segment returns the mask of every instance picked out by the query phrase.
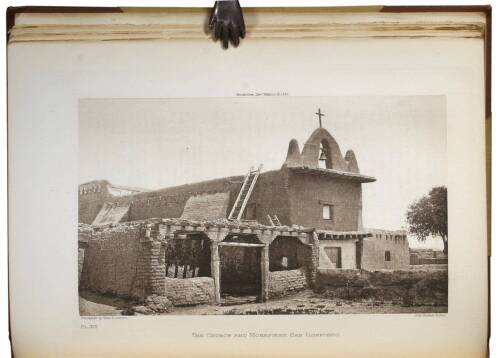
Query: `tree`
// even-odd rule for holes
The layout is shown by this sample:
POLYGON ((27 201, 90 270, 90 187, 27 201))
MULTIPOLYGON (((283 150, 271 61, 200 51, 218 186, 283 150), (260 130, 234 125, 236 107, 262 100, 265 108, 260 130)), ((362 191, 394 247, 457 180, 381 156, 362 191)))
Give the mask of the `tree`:
POLYGON ((447 204, 447 188, 443 186, 439 186, 431 189, 427 195, 421 198, 410 205, 406 214, 407 221, 409 225, 409 231, 416 236, 418 240, 425 241, 428 236, 441 236, 444 246, 444 253, 448 255, 448 227, 447 204))

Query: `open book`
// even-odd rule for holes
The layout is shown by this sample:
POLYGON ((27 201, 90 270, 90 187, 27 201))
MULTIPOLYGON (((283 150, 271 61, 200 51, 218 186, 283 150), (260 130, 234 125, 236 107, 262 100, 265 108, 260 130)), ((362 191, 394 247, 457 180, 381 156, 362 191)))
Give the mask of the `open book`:
POLYGON ((246 35, 237 48, 222 49, 208 30, 209 9, 36 9, 11 9, 8 46, 9 262, 11 330, 15 357, 80 357, 95 356, 146 357, 281 357, 484 357, 487 353, 488 325, 488 236, 490 81, 490 8, 372 8, 244 8, 246 35))

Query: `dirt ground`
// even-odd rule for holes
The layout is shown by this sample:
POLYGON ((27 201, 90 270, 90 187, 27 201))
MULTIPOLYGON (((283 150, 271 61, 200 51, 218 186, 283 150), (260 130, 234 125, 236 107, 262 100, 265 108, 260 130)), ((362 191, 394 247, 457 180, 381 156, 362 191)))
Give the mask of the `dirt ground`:
MULTIPOLYGON (((173 311, 167 314, 174 315, 239 315, 278 314, 370 314, 403 313, 417 314, 422 313, 447 313, 447 306, 405 306, 391 302, 371 301, 356 302, 347 300, 323 298, 310 290, 307 290, 295 295, 262 303, 252 303, 230 306, 206 305, 182 307, 175 307, 173 311)), ((121 315, 123 311, 137 303, 117 298, 103 296, 88 292, 83 292, 80 296, 80 312, 81 316, 121 315)))
POLYGON ((131 305, 131 302, 123 299, 105 296, 96 294, 88 291, 83 291, 85 292, 80 292, 79 301, 79 310, 81 316, 104 316, 121 315, 123 310, 131 305))

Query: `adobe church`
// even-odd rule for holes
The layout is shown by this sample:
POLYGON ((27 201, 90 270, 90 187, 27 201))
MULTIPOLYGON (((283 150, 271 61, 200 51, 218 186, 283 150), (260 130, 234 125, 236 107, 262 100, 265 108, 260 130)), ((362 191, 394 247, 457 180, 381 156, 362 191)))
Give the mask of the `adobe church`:
POLYGON ((363 216, 362 185, 374 182, 376 178, 360 173, 354 150, 348 150, 344 156, 332 135, 319 125, 301 149, 296 139, 290 141, 285 161, 280 169, 262 172, 262 167, 252 169, 245 175, 217 179, 151 191, 136 188, 120 187, 103 180, 82 184, 79 188, 80 247, 82 256, 96 255, 96 257, 80 257, 81 284, 87 288, 133 296, 140 295, 139 290, 154 292, 154 282, 159 282, 159 293, 167 295, 174 303, 191 304, 218 301, 226 294, 255 294, 261 301, 314 285, 314 273, 319 269, 330 270, 346 269, 357 270, 392 270, 407 269, 409 262, 409 249, 405 231, 363 229, 363 216), (123 260, 131 260, 132 250, 116 253, 128 245, 135 245, 127 232, 136 230, 141 238, 135 241, 144 243, 144 236, 154 231, 160 247, 158 277, 138 288, 133 286, 138 281, 127 276, 134 273, 123 273, 125 283, 105 282, 106 271, 99 262, 105 260, 105 248, 109 248, 109 255, 123 255, 123 260), (202 278, 211 278, 202 285, 188 282, 202 278), (112 240, 125 240, 120 244, 113 247, 112 240), (198 297, 186 303, 186 289, 190 297, 198 297), (150 227, 149 231, 137 231, 137 227, 150 227), (202 286, 206 288, 196 294, 192 292, 202 286))

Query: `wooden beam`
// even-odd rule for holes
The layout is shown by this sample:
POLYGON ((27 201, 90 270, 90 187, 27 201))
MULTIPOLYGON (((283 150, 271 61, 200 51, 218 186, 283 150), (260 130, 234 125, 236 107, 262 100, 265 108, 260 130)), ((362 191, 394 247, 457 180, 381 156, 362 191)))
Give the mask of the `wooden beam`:
POLYGON ((229 242, 221 242, 217 244, 220 246, 225 246, 244 247, 263 247, 266 245, 264 244, 255 244, 247 243, 229 242))

